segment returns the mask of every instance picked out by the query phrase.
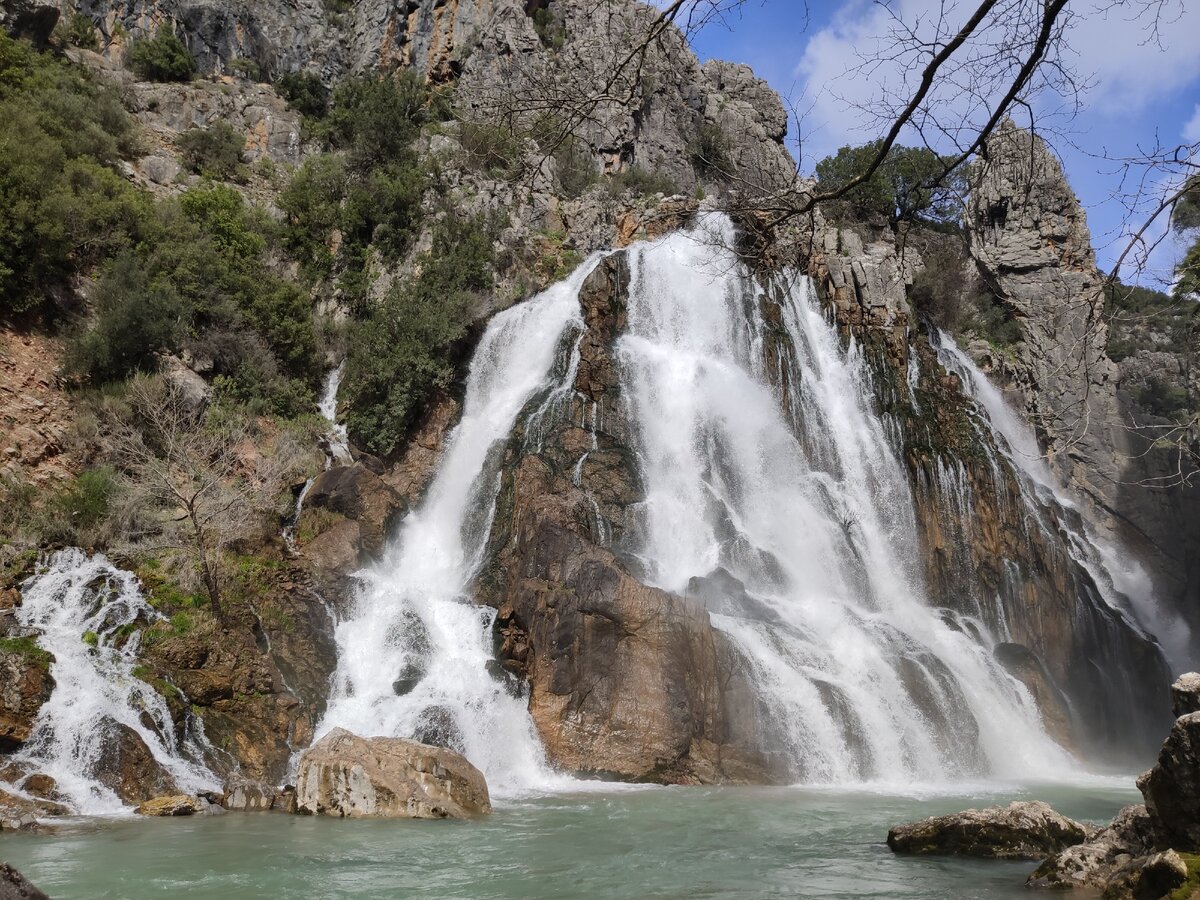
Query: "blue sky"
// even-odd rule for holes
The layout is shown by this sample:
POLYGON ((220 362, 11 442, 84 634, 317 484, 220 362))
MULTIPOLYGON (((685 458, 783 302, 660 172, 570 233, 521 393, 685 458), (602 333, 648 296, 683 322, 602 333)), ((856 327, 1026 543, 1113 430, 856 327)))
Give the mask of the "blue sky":
MULTIPOLYGON (((1122 12, 1097 13, 1101 0, 1077 0, 1071 7, 1077 15, 1069 35, 1075 69, 1092 81, 1079 114, 1069 121, 1060 117, 1059 126, 1067 135, 1053 141, 1072 184, 1087 209, 1100 264, 1110 267, 1124 246, 1129 213, 1114 195, 1122 189, 1117 165, 1094 155, 1120 156, 1137 155, 1140 146, 1200 141, 1200 0, 1168 0, 1160 41, 1150 40, 1143 22, 1128 20, 1122 12)), ((863 48, 885 33, 888 12, 873 0, 812 0, 806 5, 798 0, 748 0, 724 27, 714 23, 692 39, 700 59, 715 57, 748 64, 802 113, 804 169, 810 172, 816 161, 847 143, 862 143, 880 135, 867 126, 863 128, 845 100, 869 100, 885 75, 877 72, 873 79, 848 74, 854 47, 863 48)), ((1169 237, 1154 254, 1151 270, 1139 279, 1144 283, 1168 280, 1171 267, 1182 251, 1182 241, 1169 237)), ((938 7, 940 0, 888 0, 889 7, 908 21, 938 7)), ((976 5, 963 0, 958 13, 976 5)))

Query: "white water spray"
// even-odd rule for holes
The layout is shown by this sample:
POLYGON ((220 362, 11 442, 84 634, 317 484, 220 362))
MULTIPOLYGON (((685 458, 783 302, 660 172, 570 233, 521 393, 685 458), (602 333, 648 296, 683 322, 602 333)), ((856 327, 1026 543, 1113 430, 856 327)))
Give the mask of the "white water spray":
MULTIPOLYGON (((1073 559, 1089 573, 1106 603, 1158 639, 1168 660, 1178 674, 1191 664, 1191 630, 1182 618, 1163 607, 1156 598, 1152 580, 1141 564, 1095 534, 1082 516, 1077 527, 1065 516, 1059 516, 1060 524, 1066 533, 1066 546, 1073 559)), ((1075 502, 1051 471, 1031 426, 1017 415, 999 390, 948 334, 938 330, 935 343, 939 360, 946 369, 958 375, 966 390, 983 408, 997 445, 1012 463, 1025 484, 1022 493, 1028 503, 1039 502, 1066 510, 1078 510, 1075 502)))
POLYGON ((336 627, 339 661, 329 705, 317 735, 339 725, 364 736, 404 736, 453 746, 484 772, 493 795, 504 796, 557 783, 546 765, 522 696, 491 672, 493 610, 476 606, 468 594, 468 584, 481 563, 492 520, 500 473, 499 454, 525 404, 539 392, 549 390, 552 365, 573 331, 582 327, 577 297, 580 286, 597 261, 592 258, 565 281, 493 318, 475 353, 468 380, 462 419, 449 437, 445 452, 424 502, 406 518, 380 565, 365 573, 353 613, 336 627))
POLYGON ((329 424, 329 456, 326 463, 326 469, 333 463, 347 464, 351 459, 347 430, 346 426, 338 421, 337 414, 338 395, 345 372, 345 360, 330 371, 326 379, 322 395, 318 403, 318 410, 329 424))
POLYGON ((183 791, 192 792, 218 787, 218 780, 202 763, 202 747, 194 741, 178 742, 165 699, 134 674, 140 637, 139 623, 160 617, 142 596, 136 576, 115 566, 99 553, 89 558, 82 550, 73 548, 54 553, 44 570, 24 583, 18 617, 22 625, 38 630, 37 644, 54 656, 50 671, 55 683, 52 695, 40 710, 31 737, 16 759, 56 779, 58 792, 82 815, 108 815, 127 811, 118 796, 96 779, 96 770, 119 725, 139 735, 153 757, 183 791))

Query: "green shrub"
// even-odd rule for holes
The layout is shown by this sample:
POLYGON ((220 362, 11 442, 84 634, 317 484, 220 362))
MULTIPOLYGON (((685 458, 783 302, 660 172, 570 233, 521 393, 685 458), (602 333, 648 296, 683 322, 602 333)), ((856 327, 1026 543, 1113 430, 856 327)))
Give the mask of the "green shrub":
POLYGON ((351 166, 361 172, 412 155, 411 145, 425 119, 428 92, 421 78, 411 70, 404 69, 389 77, 379 78, 363 76, 344 80, 334 91, 331 106, 319 132, 332 149, 347 151, 351 166))
POLYGON ((329 102, 328 92, 318 75, 309 71, 287 72, 275 81, 275 89, 288 103, 289 107, 296 110, 306 117, 320 119, 326 115, 329 102))
POLYGON ((193 172, 224 180, 230 178, 238 169, 242 161, 242 153, 245 146, 245 137, 226 122, 220 121, 206 129, 194 128, 181 135, 178 140, 186 162, 193 172))
MULTIPOLYGON (((955 222, 961 218, 961 196, 965 193, 966 183, 961 171, 943 177, 946 160, 927 148, 893 146, 871 177, 848 192, 843 202, 860 215, 882 215, 892 222, 917 219, 932 223, 955 222)), ((844 146, 834 155, 821 160, 815 168, 821 190, 828 191, 842 187, 865 171, 882 146, 881 140, 857 147, 844 146)))
POLYGON ((707 175, 719 175, 729 171, 731 165, 728 140, 720 127, 711 123, 701 123, 689 148, 691 161, 699 173, 707 175))
POLYGON ((514 177, 520 169, 522 158, 522 146, 520 138, 510 129, 503 126, 463 121, 460 126, 459 139, 470 164, 493 177, 504 178, 514 177))
POLYGON ((189 81, 196 72, 195 60, 183 42, 168 28, 161 26, 154 37, 137 39, 130 47, 127 56, 128 65, 144 79, 162 82, 189 81))
POLYGON ((99 50, 99 36, 95 23, 91 17, 79 12, 74 12, 69 17, 60 20, 59 27, 61 38, 65 43, 84 49, 99 50))
POLYGON ((544 46, 553 50, 559 50, 564 46, 566 38, 566 29, 562 22, 556 18, 549 8, 540 8, 534 11, 532 18, 534 27, 539 39, 544 46))
POLYGON ((351 183, 341 213, 341 228, 347 244, 362 246, 373 243, 388 258, 396 258, 403 253, 414 233, 421 216, 421 202, 425 187, 425 180, 414 159, 404 158, 395 162, 375 168, 362 178, 351 183))
POLYGON ((261 68, 256 60, 249 58, 241 57, 230 60, 229 69, 235 75, 250 82, 259 82, 262 77, 261 68))
POLYGON ((569 198, 576 198, 580 196, 599 179, 595 158, 586 144, 571 135, 559 146, 554 155, 556 173, 562 193, 569 198))
POLYGON ((1146 411, 1156 416, 1169 419, 1175 418, 1189 408, 1189 398, 1186 389, 1172 385, 1162 379, 1152 376, 1136 393, 1136 400, 1146 411))
POLYGON ((328 244, 331 233, 341 223, 341 203, 347 190, 347 176, 345 162, 341 156, 325 154, 305 160, 279 196, 278 205, 287 218, 284 239, 287 246, 311 275, 325 275, 329 270, 333 262, 328 244))
POLYGON ((396 285, 370 317, 354 326, 343 391, 347 404, 347 425, 356 442, 377 454, 389 455, 408 433, 430 393, 449 384, 454 374, 454 346, 465 334, 476 293, 491 289, 493 257, 491 234, 481 222, 446 219, 435 232, 432 250, 418 261, 418 275, 396 285))
POLYGON ((637 196, 648 196, 660 193, 671 196, 682 193, 682 189, 668 176, 659 172, 646 170, 637 166, 631 166, 619 173, 609 177, 609 191, 615 198, 629 192, 637 196))

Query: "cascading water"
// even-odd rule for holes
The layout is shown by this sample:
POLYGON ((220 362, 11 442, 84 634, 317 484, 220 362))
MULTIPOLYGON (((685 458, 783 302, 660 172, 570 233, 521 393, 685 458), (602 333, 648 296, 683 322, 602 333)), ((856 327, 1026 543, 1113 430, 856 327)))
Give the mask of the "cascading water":
POLYGON ((486 774, 492 793, 500 796, 554 783, 522 698, 491 672, 493 611, 473 605, 467 589, 483 558, 500 475, 500 451, 525 403, 537 393, 550 389, 550 374, 557 355, 569 351, 570 336, 582 327, 577 299, 578 289, 597 260, 591 259, 564 282, 492 318, 471 363, 462 419, 449 438, 445 453, 423 503, 405 519, 382 564, 366 573, 353 612, 336 627, 339 660, 328 708, 317 734, 339 726, 364 735, 400 735, 455 747, 486 774))
POLYGON ((202 735, 178 742, 166 700, 134 674, 140 635, 137 624, 160 616, 142 597, 136 576, 115 566, 99 553, 89 558, 82 550, 71 548, 54 553, 44 568, 22 586, 22 603, 17 609, 20 624, 38 631, 37 643, 55 657, 50 669, 55 685, 52 695, 40 710, 31 736, 16 760, 55 779, 58 792, 82 815, 118 814, 126 809, 115 793, 96 779, 96 768, 115 739, 115 729, 126 728, 141 738, 153 757, 182 790, 191 792, 218 787, 218 781, 199 760, 203 759, 202 735))
POLYGON ((326 467, 335 462, 344 463, 350 460, 347 427, 337 421, 337 409, 338 395, 345 372, 345 362, 344 360, 327 375, 321 399, 318 403, 318 410, 329 424, 329 456, 326 467))
MULTIPOLYGON (((1137 561, 1122 555, 1114 546, 1098 537, 1080 515, 1059 515, 1059 526, 1065 530, 1066 546, 1073 559, 1093 578, 1105 603, 1159 640, 1168 660, 1178 672, 1192 664, 1190 630, 1182 618, 1165 609, 1156 601, 1151 578, 1137 561)), ((1010 461, 1024 482, 1022 494, 1027 504, 1040 503, 1070 513, 1076 511, 1076 504, 1051 472, 1031 426, 1016 415, 999 390, 947 334, 938 330, 933 339, 940 363, 948 370, 957 374, 969 393, 983 409, 997 445, 1010 461)), ((1038 511, 1030 509, 1036 519, 1038 511)))
POLYGON ((1067 767, 1067 755, 1045 735, 1030 694, 996 663, 990 649, 1005 636, 988 633, 986 624, 928 606, 917 569, 916 521, 906 476, 872 407, 868 371, 855 345, 845 349, 818 307, 808 278, 779 277, 768 298, 735 257, 733 226, 725 217, 711 215, 694 231, 632 248, 627 332, 618 342, 622 379, 646 494, 635 547, 649 582, 682 593, 696 577, 731 575, 745 585, 748 603, 714 612, 713 620, 739 645, 776 733, 765 738, 782 746, 796 778, 819 783, 880 779, 939 780, 969 774, 1024 775, 1067 767), (773 359, 763 306, 778 302, 781 314, 773 359))

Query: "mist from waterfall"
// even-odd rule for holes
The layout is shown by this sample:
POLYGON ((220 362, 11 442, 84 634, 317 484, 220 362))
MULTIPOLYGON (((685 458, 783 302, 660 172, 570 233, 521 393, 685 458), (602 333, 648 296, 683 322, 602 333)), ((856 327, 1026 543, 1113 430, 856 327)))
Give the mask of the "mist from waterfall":
POLYGON ((118 796, 95 776, 104 756, 118 740, 117 728, 134 732, 181 790, 189 792, 218 788, 218 780, 202 763, 207 749, 201 732, 191 732, 183 742, 178 740, 166 700, 135 674, 141 626, 161 616, 143 598, 136 575, 117 567, 100 553, 90 557, 77 547, 56 552, 39 571, 22 586, 22 603, 16 608, 21 625, 37 630, 37 644, 54 656, 49 671, 55 683, 51 696, 38 713, 30 739, 15 758, 31 770, 52 776, 58 793, 78 814, 109 815, 128 811, 118 796))

